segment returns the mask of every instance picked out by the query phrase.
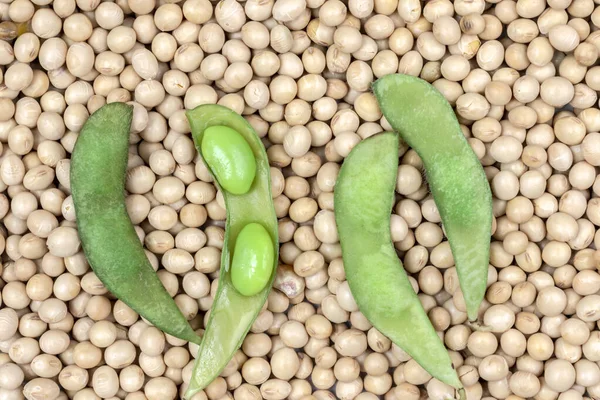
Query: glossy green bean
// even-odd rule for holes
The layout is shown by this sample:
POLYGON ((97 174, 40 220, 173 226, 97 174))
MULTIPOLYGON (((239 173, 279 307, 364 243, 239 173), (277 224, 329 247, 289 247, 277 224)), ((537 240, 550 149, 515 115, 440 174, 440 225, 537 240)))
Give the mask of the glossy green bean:
POLYGON ((430 189, 440 214, 455 262, 461 288, 465 301, 469 320, 476 321, 478 317, 478 311, 485 294, 487 283, 492 215, 492 197, 490 187, 480 162, 465 139, 453 110, 442 94, 424 80, 406 75, 394 74, 382 77, 373 84, 373 90, 383 114, 393 129, 400 133, 404 141, 414 149, 422 159, 430 189))
POLYGON ((264 146, 250 125, 244 118, 227 108, 219 105, 201 105, 190 111, 187 114, 196 148, 202 154, 201 144, 205 130, 212 126, 224 125, 238 132, 250 145, 256 161, 256 176, 248 192, 242 195, 238 195, 222 190, 227 212, 226 229, 222 252, 219 284, 210 315, 196 359, 190 384, 185 395, 189 398, 212 382, 222 371, 242 343, 252 324, 267 300, 275 275, 278 258, 278 243, 277 220, 271 194, 270 168, 264 146), (244 296, 233 286, 230 266, 231 256, 235 249, 235 245, 242 229, 251 223, 258 223, 264 227, 269 234, 273 249, 273 263, 271 274, 265 287, 253 296, 244 296))
POLYGON ((255 223, 250 223, 241 230, 236 241, 231 266, 231 277, 233 286, 242 294, 246 296, 252 296, 258 293, 266 287, 273 272, 274 260, 274 254, 273 243, 267 231, 261 224, 255 223))
POLYGON ((198 344, 200 340, 158 278, 146 255, 126 210, 124 190, 129 146, 129 135, 133 108, 123 103, 112 103, 104 106, 90 116, 79 135, 72 154, 70 173, 72 193, 76 215, 76 221, 84 252, 91 267, 97 276, 114 295, 158 328, 171 335, 198 344))
POLYGON ((239 195, 248 192, 256 175, 256 163, 254 155, 247 141, 236 131, 226 126, 211 126, 206 129, 201 145, 202 153, 204 159, 211 167, 211 169, 222 188, 230 193, 239 195))
POLYGON ((334 194, 334 211, 342 252, 347 281, 359 309, 374 326, 407 353, 435 378, 457 389, 462 388, 447 351, 439 338, 412 287, 397 255, 391 239, 390 228, 391 211, 394 203, 394 191, 398 171, 399 151, 399 139, 397 133, 387 132, 368 138, 354 147, 343 163, 336 184, 334 194))

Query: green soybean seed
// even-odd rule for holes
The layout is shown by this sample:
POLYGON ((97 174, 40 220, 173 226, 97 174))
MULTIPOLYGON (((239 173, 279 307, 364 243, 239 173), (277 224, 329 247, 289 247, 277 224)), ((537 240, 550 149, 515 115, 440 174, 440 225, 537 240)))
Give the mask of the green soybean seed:
POLYGON ((240 195, 248 192, 254 180, 256 173, 256 160, 248 142, 236 131, 227 126, 210 126, 205 130, 201 144, 201 152, 204 159, 211 167, 212 171, 222 188, 233 194, 240 195))
POLYGON ((397 133, 387 132, 368 138, 354 147, 342 165, 334 190, 334 210, 347 280, 354 298, 360 310, 374 326, 410 355, 432 376, 457 389, 461 389, 462 385, 452 365, 449 355, 433 327, 410 283, 394 248, 390 231, 390 218, 393 205, 399 158, 399 139, 397 133))
POLYGON ((210 314, 196 358, 191 380, 185 395, 187 400, 210 384, 223 370, 234 354, 240 347, 247 333, 267 300, 275 275, 278 259, 278 238, 277 219, 272 201, 270 168, 265 148, 249 123, 242 117, 233 111, 223 106, 206 104, 189 111, 187 115, 196 147, 207 162, 207 167, 216 177, 216 184, 222 188, 222 183, 214 172, 212 164, 202 152, 205 133, 213 126, 226 126, 238 133, 249 146, 255 159, 256 175, 252 184, 247 192, 239 195, 223 189, 223 194, 227 213, 226 228, 222 251, 219 284, 212 306, 210 314), (249 287, 244 286, 251 281, 244 278, 244 268, 249 266, 248 260, 235 261, 238 239, 243 252, 237 258, 244 257, 244 252, 251 252, 271 260, 269 268, 265 265, 257 269, 262 276, 249 287), (257 248, 254 239, 243 238, 242 233, 244 229, 256 224, 260 225, 264 230, 257 248), (270 254, 266 255, 266 245, 262 242, 268 238, 270 242, 270 254), (256 291, 254 295, 243 295, 243 290, 256 291))
POLYGON ((439 212, 454 258, 461 289, 465 300, 469 320, 477 321, 479 307, 485 295, 488 273, 492 216, 492 197, 490 187, 481 164, 469 145, 464 136, 452 108, 440 92, 424 80, 411 76, 399 74, 393 74, 378 79, 373 85, 373 90, 383 114, 389 123, 418 154, 422 159, 430 189, 439 212))
POLYGON ((75 208, 77 225, 84 252, 91 267, 102 283, 118 298, 158 328, 171 335, 192 342, 199 343, 200 339, 180 311, 175 302, 165 289, 152 267, 145 253, 128 215, 125 204, 125 184, 130 132, 133 108, 123 103, 112 103, 102 107, 90 116, 79 135, 72 154, 70 173, 72 194, 75 208))
POLYGON ((268 283, 273 271, 274 262, 273 257, 273 243, 268 233, 264 227, 257 223, 250 223, 241 230, 237 238, 234 249, 231 267, 231 277, 233 286, 242 294, 246 296, 252 296, 263 290, 268 283))

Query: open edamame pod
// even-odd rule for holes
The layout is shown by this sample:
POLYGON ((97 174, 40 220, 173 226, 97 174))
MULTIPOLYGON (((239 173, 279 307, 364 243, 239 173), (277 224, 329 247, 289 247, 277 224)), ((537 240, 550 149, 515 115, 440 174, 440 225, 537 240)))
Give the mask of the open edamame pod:
POLYGON ((469 321, 477 321, 479 307, 485 295, 488 273, 492 216, 492 196, 489 184, 481 164, 466 140, 451 106, 439 91, 425 81, 415 77, 401 74, 391 74, 378 79, 373 85, 373 90, 383 114, 393 129, 399 132, 405 142, 415 150, 422 159, 430 189, 439 212, 454 258, 461 289, 465 300, 469 321))
POLYGON ((457 389, 462 389, 462 385, 453 367, 448 353, 437 334, 411 285, 393 246, 390 230, 390 221, 399 162, 399 138, 395 132, 385 132, 366 139, 354 147, 344 161, 335 186, 334 197, 334 213, 340 241, 346 277, 353 296, 360 310, 375 327, 406 352, 433 377, 457 389))
MULTIPOLYGON (((227 211, 226 228, 222 252, 219 285, 211 310, 209 319, 196 358, 191 381, 184 397, 189 398, 212 382, 222 371, 242 343, 247 333, 266 301, 275 277, 278 260, 278 243, 277 220, 271 194, 270 168, 264 146, 249 123, 235 112, 223 106, 206 104, 187 112, 195 146, 206 161, 205 150, 213 153, 209 159, 218 158, 219 173, 215 173, 208 161, 207 167, 214 177, 226 177, 228 185, 240 194, 235 194, 225 189, 221 182, 216 182, 223 195, 227 211), (228 134, 232 139, 213 137, 210 143, 204 143, 205 133, 219 134, 210 127, 229 128, 243 137, 252 150, 256 165, 255 175, 237 175, 235 171, 228 171, 225 161, 240 149, 228 148, 238 141, 228 134), (272 267, 267 273, 263 267, 254 269, 255 275, 245 273, 252 265, 231 266, 238 251, 256 252, 258 258, 272 263, 272 267), (268 233, 269 245, 265 244, 264 235, 259 226, 268 233), (248 189, 243 183, 251 176, 253 180, 248 189), (242 268, 239 274, 232 274, 232 269, 242 268), (249 281, 254 275, 260 282, 249 281), (247 226, 249 230, 247 236, 243 231, 247 226), (272 247, 272 254, 265 253, 272 247), (211 146, 222 146, 218 150, 211 146)), ((249 258, 242 253, 240 263, 249 258)), ((252 159, 244 155, 243 160, 252 159)))
POLYGON ((127 213, 125 202, 125 186, 130 130, 133 108, 123 103, 112 103, 102 107, 90 116, 79 135, 72 154, 70 173, 72 193, 76 215, 76 221, 83 249, 91 268, 106 287, 118 298, 158 328, 171 335, 195 343, 200 343, 200 338, 192 328, 158 278, 147 257, 127 213))

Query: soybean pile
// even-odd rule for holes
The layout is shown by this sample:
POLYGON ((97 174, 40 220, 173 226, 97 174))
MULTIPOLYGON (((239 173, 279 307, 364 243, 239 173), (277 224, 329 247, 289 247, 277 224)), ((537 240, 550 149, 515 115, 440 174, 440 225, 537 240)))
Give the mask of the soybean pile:
POLYGON ((343 160, 360 140, 390 129, 370 88, 375 79, 397 72, 420 77, 435 86, 453 106, 465 135, 483 167, 492 189, 494 214, 487 292, 478 317, 489 330, 476 330, 469 324, 451 253, 417 153, 402 143, 391 223, 391 238, 417 295, 450 355, 469 400, 592 400, 600 398, 600 251, 600 178, 600 110, 597 103, 600 86, 600 7, 592 0, 426 0, 218 0, 115 0, 0 0, 0 400, 90 400, 94 399, 165 400, 181 398, 189 383, 198 346, 162 333, 109 293, 90 269, 81 247, 70 189, 70 155, 87 117, 106 103, 127 102, 133 106, 126 188, 127 212, 161 282, 196 331, 202 333, 217 289, 226 215, 224 198, 195 148, 185 112, 203 104, 221 104, 243 115, 262 139, 267 150, 280 244, 278 273, 267 303, 225 371, 192 400, 353 400, 443 400, 453 398, 454 390, 429 376, 414 360, 369 324, 355 303, 346 280, 334 215, 334 186, 343 160))

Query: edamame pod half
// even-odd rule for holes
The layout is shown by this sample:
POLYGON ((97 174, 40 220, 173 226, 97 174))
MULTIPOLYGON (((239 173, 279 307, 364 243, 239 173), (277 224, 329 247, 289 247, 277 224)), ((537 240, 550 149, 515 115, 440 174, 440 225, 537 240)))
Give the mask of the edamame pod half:
POLYGON ((478 317, 478 309, 485 295, 488 273, 492 216, 492 197, 490 187, 481 164, 469 145, 464 136, 452 108, 440 92, 424 80, 411 76, 399 74, 391 74, 378 79, 373 85, 373 90, 383 114, 394 130, 399 132, 405 142, 415 150, 422 159, 430 189, 439 212, 454 258, 461 289, 465 300, 469 320, 476 321, 478 317))
MULTIPOLYGON (((203 150, 209 149, 203 142, 205 132, 211 127, 228 127, 240 134, 250 146, 256 163, 256 171, 249 189, 242 194, 235 194, 228 191, 216 182, 223 194, 227 211, 226 230, 223 245, 218 289, 211 310, 209 319, 196 358, 191 381, 184 397, 189 398, 210 384, 222 371, 242 343, 247 333, 266 301, 275 277, 278 260, 278 243, 277 220, 272 199, 270 169, 264 146, 249 123, 242 117, 233 111, 223 106, 206 104, 187 112, 195 146, 204 158, 203 150), (243 273, 250 265, 242 265, 241 274, 232 281, 232 257, 235 262, 235 252, 245 250, 256 251, 257 257, 272 263, 272 267, 268 273, 266 281, 263 281, 265 268, 258 268, 254 271, 260 275, 260 282, 247 282, 248 276, 243 273), (255 233, 251 235, 258 241, 254 242, 241 233, 246 227, 255 233), (262 231, 257 225, 261 225, 268 234, 270 245, 265 244, 262 231), (249 296, 240 293, 234 284, 246 287, 247 294, 257 293, 249 296), (238 239, 253 248, 236 246, 238 239), (264 252, 272 247, 271 256, 264 252)), ((225 160, 238 149, 223 148, 221 152, 219 168, 223 168, 225 160)), ((225 146, 235 145, 236 140, 229 141, 213 140, 214 145, 225 146)), ((246 178, 239 177, 231 180, 237 188, 242 187, 238 183, 246 178)), ((211 168, 207 161, 207 166, 214 176, 218 176, 211 168)))
POLYGON ((133 108, 123 103, 111 103, 102 107, 90 116, 79 135, 72 154, 70 173, 72 192, 79 234, 84 252, 95 274, 114 295, 158 328, 170 335, 199 344, 200 338, 191 327, 157 276, 148 259, 127 213, 125 202, 125 184, 129 145, 129 139, 133 108))
POLYGON ((399 139, 397 133, 385 132, 368 138, 356 145, 344 161, 335 186, 334 197, 334 210, 347 280, 354 298, 360 310, 375 327, 406 352, 430 374, 437 379, 457 389, 462 389, 462 385, 453 367, 448 353, 434 329, 411 285, 393 246, 390 230, 390 221, 399 162, 399 139))

